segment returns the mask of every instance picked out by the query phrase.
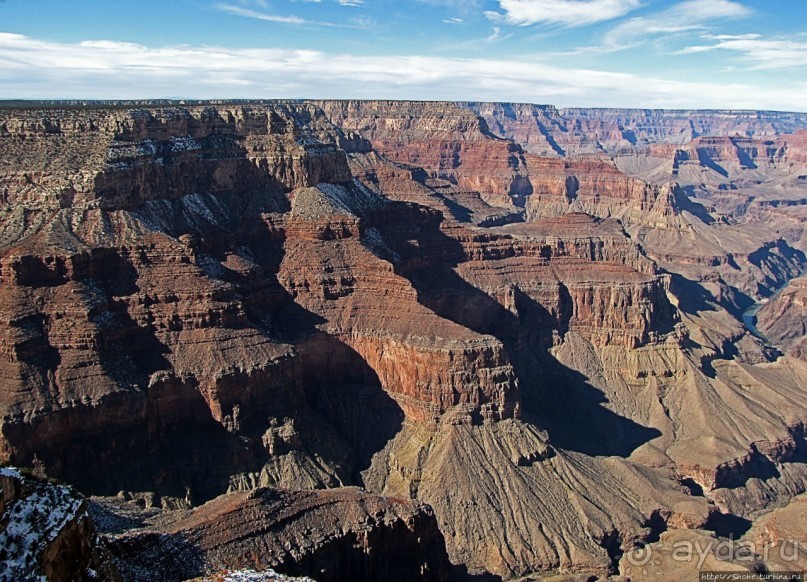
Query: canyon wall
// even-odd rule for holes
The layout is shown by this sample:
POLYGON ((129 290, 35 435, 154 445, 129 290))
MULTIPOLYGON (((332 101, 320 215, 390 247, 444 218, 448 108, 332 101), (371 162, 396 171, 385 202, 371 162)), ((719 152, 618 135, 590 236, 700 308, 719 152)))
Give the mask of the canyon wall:
POLYGON ((545 156, 565 156, 599 152, 613 153, 622 148, 640 147, 650 144, 687 144, 701 136, 734 136, 768 138, 803 129, 807 120, 807 114, 782 112, 744 111, 573 108, 559 109, 549 105, 538 105, 523 103, 471 103, 460 104, 480 115, 494 134, 514 140, 530 152, 545 156))
MULTIPOLYGON (((798 199, 802 135, 784 133, 806 124, 801 114, 562 110, 522 105, 357 101, 289 102, 1 109, 0 117, 0 457, 17 464, 34 465, 90 494, 115 495, 148 509, 183 512, 202 505, 178 530, 158 524, 117 546, 124 566, 161 549, 162 533, 191 546, 209 567, 269 567, 293 574, 350 546, 357 572, 376 572, 378 548, 399 544, 403 562, 431 539, 458 569, 507 577, 550 571, 616 574, 623 553, 669 528, 717 528, 726 520, 746 518, 807 489, 804 448, 806 366, 796 347, 801 334, 790 321, 797 294, 783 293, 758 316, 767 340, 753 335, 742 323, 741 312, 801 272, 805 263, 797 206, 772 202, 798 199), (335 505, 360 521, 380 508, 397 516, 375 533, 351 526, 335 541, 260 563, 249 557, 278 541, 258 531, 243 546, 238 527, 280 499, 283 507, 335 505), (374 494, 429 503, 430 508, 338 489, 360 485, 374 494), (787 232, 771 233, 775 213, 791 217, 787 232), (754 196, 744 212, 727 212, 736 196, 754 196)), ((447 562, 438 554, 426 567, 434 579, 445 579, 447 562)))

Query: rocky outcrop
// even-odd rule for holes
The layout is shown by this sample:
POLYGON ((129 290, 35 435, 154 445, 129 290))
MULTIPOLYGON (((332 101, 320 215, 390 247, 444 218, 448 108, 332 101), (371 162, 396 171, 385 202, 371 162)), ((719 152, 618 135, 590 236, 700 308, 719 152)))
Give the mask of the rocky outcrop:
MULTIPOLYGON (((132 112, 113 128, 111 148, 128 139, 171 144, 174 131, 210 137, 209 149, 182 149, 183 164, 204 164, 214 174, 227 169, 234 155, 221 133, 243 130, 247 142, 273 129, 281 133, 261 147, 274 160, 287 149, 319 153, 312 173, 247 157, 237 158, 270 182, 233 183, 229 189, 208 191, 201 166, 179 172, 189 179, 169 189, 162 178, 146 184, 132 178, 133 168, 153 167, 149 175, 172 166, 162 145, 103 167, 113 192, 139 191, 138 198, 112 205, 119 195, 98 195, 111 203, 96 207, 97 193, 75 198, 23 241, 9 248, 2 259, 4 334, 4 454, 26 464, 37 454, 52 474, 77 478, 92 491, 113 493, 122 487, 134 492, 153 487, 155 475, 163 472, 164 451, 147 443, 171 443, 185 460, 161 484, 157 504, 198 503, 227 489, 251 484, 325 486, 351 481, 356 451, 339 437, 327 459, 314 455, 313 442, 332 437, 323 423, 313 420, 323 378, 337 378, 370 393, 380 388, 396 398, 385 403, 394 422, 401 409, 409 419, 429 423, 456 405, 481 422, 483 412, 499 419, 514 415, 518 386, 501 343, 442 319, 420 305, 410 283, 394 274, 390 263, 375 255, 382 243, 373 230, 402 210, 417 215, 419 210, 389 203, 350 180, 344 152, 312 141, 319 130, 307 106, 246 110, 244 121, 226 111, 194 110, 132 112), (270 421, 282 424, 293 417, 302 436, 278 453, 262 444, 270 421), (215 477, 193 467, 199 438, 221 451, 215 477), (82 458, 90 458, 98 473, 72 474, 82 458), (147 469, 136 474, 124 468, 131 457, 140 458, 147 469), (394 297, 401 312, 389 312, 384 303, 394 297), (115 465, 125 476, 104 470, 115 465)), ((341 131, 334 131, 322 139, 341 139, 341 131)))
MULTIPOLYGON (((658 180, 664 176, 695 185, 708 183, 721 188, 727 196, 738 189, 738 184, 730 184, 735 180, 742 186, 774 179, 781 184, 793 180, 804 169, 807 153, 804 130, 792 134, 753 137, 736 134, 710 135, 696 137, 684 144, 652 143, 641 149, 625 148, 616 151, 615 156, 616 165, 628 174, 658 180)), ((711 197, 720 200, 719 192, 711 197)))
MULTIPOLYGON (((369 581, 418 579, 438 581, 447 580, 450 566, 443 539, 432 511, 425 505, 371 495, 355 489, 338 489, 306 492, 269 489, 257 489, 250 492, 234 493, 217 498, 187 514, 162 516, 164 525, 154 525, 138 532, 111 535, 108 539, 109 549, 126 580, 182 580, 227 569, 275 570, 293 576, 309 576, 323 582, 345 580, 369 581)), ((100 508, 113 523, 116 505, 106 503, 100 508)))
POLYGON ((625 553, 620 562, 620 572, 632 581, 647 582, 663 579, 687 579, 699 576, 699 572, 719 572, 729 576, 750 577, 767 567, 748 545, 731 540, 721 539, 712 532, 698 529, 682 529, 664 532, 657 542, 640 546, 625 553))
POLYGON ((766 338, 789 354, 802 359, 807 359, 807 277, 799 277, 791 280, 785 288, 756 312, 757 327, 765 334, 766 338))
POLYGON ((449 103, 414 102, 402 107, 395 102, 317 101, 335 125, 360 133, 370 141, 376 151, 393 161, 424 169, 430 177, 446 180, 460 188, 479 192, 485 201, 495 206, 523 205, 524 197, 532 193, 521 148, 513 142, 496 138, 490 134, 484 121, 473 113, 449 103))
POLYGON ((89 490, 101 492, 158 490, 157 503, 190 503, 222 493, 235 473, 263 473, 267 484, 339 484, 344 464, 344 446, 331 463, 312 461, 303 450, 285 451, 297 462, 255 463, 271 456, 260 443, 270 419, 297 417, 298 425, 321 434, 321 423, 304 421, 299 353, 280 338, 282 325, 266 317, 289 300, 275 278, 283 247, 273 221, 261 217, 288 207, 288 191, 328 180, 338 183, 351 180, 344 151, 326 142, 345 138, 309 106, 278 105, 273 107, 185 108, 52 112, 4 111, 3 148, 22 156, 9 162, 9 172, 36 168, 39 174, 8 189, 3 218, 5 249, 2 256, 3 304, 3 454, 28 464, 36 453, 52 475, 71 475, 89 490), (219 469, 196 470, 195 452, 201 441, 220 452, 219 469), (41 193, 60 181, 72 182, 75 192, 54 205, 41 193), (181 459, 168 478, 157 478, 171 457, 181 459), (138 472, 126 469, 133 457, 142 461, 138 472), (33 215, 40 217, 19 228, 18 219, 33 215), (80 189, 72 177, 85 176, 80 189), (83 478, 72 474, 80 466, 83 478))
MULTIPOLYGON (((624 233, 616 221, 594 219, 584 214, 569 214, 562 217, 490 229, 485 235, 453 233, 463 244, 466 257, 454 270, 469 288, 481 290, 518 322, 534 320, 536 333, 542 328, 548 333, 580 332, 597 344, 622 344, 633 347, 646 343, 660 330, 672 328, 674 317, 666 298, 667 279, 656 274, 654 265, 646 260, 624 233)), ((434 288, 425 298, 440 305, 439 311, 460 322, 466 316, 478 326, 496 328, 502 316, 477 304, 473 309, 458 300, 457 293, 442 285, 434 288)))
POLYGON ((620 562, 620 572, 628 576, 631 580, 648 581, 671 577, 686 579, 704 571, 715 571, 745 576, 755 573, 768 573, 803 572, 807 564, 807 554, 804 547, 805 517, 804 496, 799 496, 784 507, 775 509, 763 516, 742 536, 720 537, 711 532, 696 529, 668 531, 662 534, 657 542, 640 546, 626 553, 620 562))
POLYGON ((637 179, 631 178, 620 172, 612 162, 600 159, 560 160, 529 155, 527 159, 533 191, 526 204, 528 219, 533 220, 538 218, 561 215, 570 212, 582 212, 602 218, 620 218, 624 224, 638 223, 649 226, 666 226, 668 219, 676 214, 675 198, 670 191, 675 187, 670 184, 662 191, 637 179))
POLYGON ((304 106, 289 107, 279 106, 270 109, 245 106, 219 109, 211 107, 151 109, 135 111, 100 110, 51 112, 29 111, 6 114, 0 138, 11 156, 2 169, 4 199, 7 204, 18 205, 34 197, 49 208, 72 207, 134 210, 150 199, 173 200, 189 194, 217 194, 251 190, 278 191, 326 181, 341 182, 350 180, 344 151, 314 138, 322 128, 315 123, 301 136, 296 118, 309 113, 304 106), (36 162, 44 158, 52 163, 44 173, 36 162), (37 167, 39 171, 19 173, 15 169, 37 167))
POLYGON ((704 499, 693 498, 676 486, 668 487, 663 476, 615 459, 592 461, 576 453, 558 451, 546 442, 546 435, 528 423, 513 419, 477 427, 445 422, 434 432, 405 429, 387 446, 367 473, 368 483, 390 495, 410 494, 413 490, 434 508, 452 561, 466 563, 471 571, 492 571, 507 579, 545 570, 580 572, 604 576, 614 572, 613 555, 654 534, 651 517, 657 512, 674 521, 704 524, 709 510, 704 499), (602 497, 614 487, 631 494, 606 502, 602 497), (441 485, 447 481, 458 485, 450 490, 441 485))
MULTIPOLYGON (((377 234, 384 221, 407 212, 417 217, 419 210, 405 207, 387 208, 387 203, 359 187, 352 191, 335 186, 320 185, 318 189, 294 192, 292 208, 286 228, 288 235, 305 230, 307 225, 322 218, 321 208, 338 208, 337 213, 325 211, 325 219, 330 223, 351 216, 357 226, 354 232, 345 231, 346 236, 300 237, 288 236, 278 278, 299 305, 323 318, 320 328, 329 334, 338 337, 359 354, 377 376, 382 385, 398 402, 409 419, 431 422, 454 406, 466 407, 478 415, 482 406, 491 409, 497 419, 511 417, 517 398, 517 384, 501 343, 491 336, 482 336, 439 317, 419 303, 416 291, 410 282, 394 273, 389 262, 378 257, 366 246, 375 244, 382 253, 385 240, 377 234), (387 301, 406 308, 406 318, 385 311, 387 301), (375 224, 374 231, 367 230, 360 236, 365 221, 375 224)), ((326 232, 338 230, 330 226, 326 232)))
MULTIPOLYGON (((523 208, 497 206, 488 202, 479 191, 461 187, 447 179, 431 177, 424 169, 395 162, 381 156, 376 151, 368 154, 356 154, 349 156, 352 173, 367 187, 387 198, 400 201, 416 203, 440 211, 446 218, 482 226, 493 226, 522 221, 525 217, 523 208)), ((510 204, 509 198, 505 203, 510 204)))
MULTIPOLYGON (((469 111, 447 103, 415 103, 403 108, 387 102, 320 102, 332 122, 364 135, 379 153, 401 166, 419 168, 426 172, 420 194, 410 191, 405 193, 406 199, 423 203, 425 198, 441 198, 450 213, 457 205, 474 217, 479 211, 479 203, 465 196, 454 194, 451 190, 476 192, 487 205, 513 210, 522 209, 527 220, 563 214, 567 212, 585 212, 602 218, 617 217, 626 222, 638 222, 650 226, 667 223, 676 212, 674 201, 667 193, 640 180, 626 176, 609 160, 597 157, 561 160, 526 154, 519 142, 499 139, 491 135, 486 122, 469 111)), ((382 181, 399 184, 394 175, 402 171, 377 170, 380 164, 371 162, 372 170, 363 172, 366 180, 378 184, 382 181)), ((360 169, 365 164, 354 162, 360 169)))
POLYGON ((32 476, 26 476, 13 467, 0 468, 0 556, 0 577, 10 580, 27 580, 43 578, 54 581, 65 581, 93 579, 117 580, 117 571, 103 559, 105 556, 83 497, 67 486, 54 484, 32 476))

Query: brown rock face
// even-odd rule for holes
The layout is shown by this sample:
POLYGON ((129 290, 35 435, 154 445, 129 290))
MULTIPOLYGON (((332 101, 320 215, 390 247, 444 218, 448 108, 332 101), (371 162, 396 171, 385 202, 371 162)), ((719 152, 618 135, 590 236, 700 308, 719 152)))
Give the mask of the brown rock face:
POLYGON ((663 224, 666 217, 675 214, 675 206, 650 185, 622 174, 612 162, 595 158, 570 161, 539 157, 530 155, 526 158, 530 169, 530 181, 534 190, 527 203, 527 214, 529 219, 560 215, 570 212, 584 212, 594 216, 620 218, 625 223, 652 224, 654 219, 663 224))
MULTIPOLYGON (((226 569, 272 569, 289 575, 314 577, 323 582, 345 580, 370 581, 447 580, 450 567, 443 540, 433 513, 427 506, 402 500, 391 500, 350 489, 301 492, 257 488, 253 491, 224 495, 180 517, 164 516, 167 525, 150 527, 147 532, 120 535, 109 541, 110 550, 127 580, 181 580, 226 569)), ((115 505, 101 510, 109 521, 114 520, 115 505)))
MULTIPOLYGON (((345 236, 288 238, 278 278, 298 304, 325 319, 321 328, 355 350, 375 373, 384 389, 395 398, 409 420, 434 421, 452 407, 460 406, 478 415, 482 407, 492 410, 497 419, 511 416, 518 397, 515 378, 501 343, 491 336, 483 336, 441 318, 419 303, 416 290, 408 280, 394 273, 390 263, 379 258, 365 244, 388 226, 390 220, 407 220, 401 215, 409 214, 413 220, 435 228, 439 222, 438 216, 400 205, 390 205, 359 189, 353 192, 334 186, 321 185, 318 189, 295 192, 287 228, 287 234, 308 231, 312 222, 329 221, 330 227, 318 227, 318 232, 334 232, 333 220, 354 220, 355 229, 344 231, 345 236), (406 309, 406 318, 388 311, 389 303, 406 309), (328 212, 320 219, 320 208, 338 208, 335 215, 328 212), (352 212, 364 213, 366 217, 361 219, 352 212)), ((374 243, 384 245, 384 239, 378 238, 374 243)))
MULTIPOLYGON (((385 418, 433 422, 456 405, 481 423, 482 413, 499 419, 512 416, 518 399, 517 384, 501 342, 442 319, 418 303, 416 290, 375 254, 384 244, 378 233, 402 212, 437 225, 436 216, 408 206, 392 204, 351 181, 344 152, 315 139, 339 141, 344 135, 318 117, 331 134, 323 133, 309 105, 239 110, 147 110, 94 121, 87 126, 109 128, 110 153, 138 138, 139 157, 117 157, 101 165, 94 187, 71 201, 28 237, 19 233, 0 261, 5 290, 3 347, 6 400, 3 449, 8 456, 29 464, 37 454, 54 474, 67 475, 87 457, 125 469, 127 458, 142 458, 150 442, 168 442, 188 461, 185 469, 161 482, 166 504, 191 503, 225 490, 231 478, 237 488, 249 483, 324 486, 350 481, 357 462, 344 438, 336 437, 329 460, 313 460, 314 442, 334 436, 316 419, 323 381, 337 379, 347 392, 384 390, 395 399, 380 397, 385 418), (284 451, 280 463, 262 446, 268 416, 282 424, 291 417, 305 436, 284 451), (222 462, 213 480, 194 467, 198 454, 187 450, 200 435, 176 438, 176 430, 188 435, 188 427, 201 428, 203 440, 221 451, 222 462), (224 173, 234 179, 216 189, 204 177, 224 173), (222 136, 231 133, 254 149, 235 150, 222 136), (178 165, 179 182, 163 173, 178 165), (208 138, 206 149, 187 144, 208 138), (187 131, 183 149, 172 145, 187 131), (96 435, 116 434, 112 444, 96 435)), ((129 474, 126 489, 150 488, 164 461, 161 448, 143 458, 147 475, 129 474)), ((92 490, 114 492, 122 485, 94 475, 83 482, 92 490)), ((63 179, 63 174, 47 174, 42 181, 63 179)), ((28 204, 14 194, 14 207, 28 204)))
POLYGON ((757 326, 770 341, 795 357, 807 360, 807 277, 799 277, 791 280, 787 286, 777 295, 756 312, 757 326))
POLYGON ((742 170, 758 170, 762 168, 775 171, 785 171, 797 169, 804 166, 807 161, 807 149, 805 143, 807 132, 801 131, 791 135, 784 135, 766 138, 759 137, 719 136, 706 136, 695 139, 679 152, 679 161, 696 161, 701 165, 716 171, 734 174, 742 170))
POLYGON ((439 312, 474 329, 487 329, 499 337, 504 315, 522 324, 532 320, 535 325, 524 325, 538 336, 544 331, 544 340, 551 346, 553 333, 580 332, 597 344, 621 344, 632 347, 648 343, 658 330, 672 328, 674 318, 665 295, 666 279, 656 274, 655 268, 625 236, 617 221, 595 219, 583 214, 569 214, 562 217, 489 229, 485 236, 455 228, 446 232, 463 244, 464 260, 454 268, 462 283, 449 285, 421 272, 411 276, 423 279, 424 298, 439 312), (461 298, 470 295, 460 289, 463 284, 468 289, 477 289, 496 302, 488 308, 468 296, 466 305, 461 298))
POLYGON ((136 209, 148 200, 173 200, 192 193, 220 194, 246 190, 279 191, 326 181, 339 182, 351 180, 344 151, 315 139, 319 132, 333 130, 325 120, 310 120, 311 108, 280 105, 271 109, 253 107, 215 108, 211 107, 175 108, 122 112, 114 110, 6 112, 0 133, 6 153, 2 185, 5 203, 15 206, 32 198, 52 209, 63 207, 87 207, 107 210, 136 209), (295 117, 309 116, 308 136, 297 140, 295 117), (47 171, 37 165, 44 158, 51 162, 47 171), (18 174, 14 169, 37 167, 35 171, 18 174))
POLYGON ((392 161, 425 169, 431 177, 447 180, 463 189, 479 192, 485 201, 496 206, 523 205, 523 198, 531 192, 522 150, 517 144, 491 136, 484 121, 472 112, 448 103, 412 103, 404 108, 395 103, 381 102, 330 101, 318 103, 335 124, 360 133, 367 138, 378 152, 392 161))

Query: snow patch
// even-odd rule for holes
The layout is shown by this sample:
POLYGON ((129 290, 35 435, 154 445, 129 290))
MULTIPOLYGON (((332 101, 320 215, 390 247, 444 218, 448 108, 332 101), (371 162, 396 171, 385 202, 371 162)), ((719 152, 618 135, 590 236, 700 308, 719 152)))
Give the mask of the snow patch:
POLYGON ((18 479, 22 480, 24 478, 20 472, 16 469, 12 467, 2 467, 0 470, 0 477, 6 477, 18 479))
POLYGON ((185 137, 178 137, 172 136, 170 140, 170 147, 172 152, 179 152, 199 150, 202 149, 201 144, 189 136, 185 137))
POLYGON ((373 193, 357 180, 353 181, 351 189, 341 185, 328 183, 320 183, 315 187, 321 192, 334 208, 334 210, 357 216, 382 207, 385 203, 384 199, 373 193))
POLYGON ((183 218, 190 224, 197 227, 209 225, 214 226, 223 227, 228 218, 228 214, 227 210, 219 201, 216 197, 209 194, 203 195, 194 193, 183 197, 179 199, 182 209, 183 218))
POLYGON ((258 572, 250 569, 241 570, 228 572, 203 579, 205 582, 214 580, 225 582, 316 582, 308 577, 291 577, 280 574, 271 569, 258 572))
POLYGON ((42 483, 27 478, 15 469, 3 468, 0 472, 0 476, 21 481, 21 488, 28 496, 10 501, 4 509, 4 518, 9 520, 0 535, 0 580, 45 580, 45 576, 39 576, 39 557, 49 543, 53 541, 70 522, 80 518, 83 511, 83 500, 79 497, 67 486, 42 483))
POLYGON ((155 141, 150 139, 146 139, 137 145, 137 150, 138 154, 144 156, 148 156, 155 155, 158 151, 158 147, 155 141))
POLYGON ((401 261, 400 255, 389 247, 380 232, 374 227, 370 227, 363 230, 361 239, 365 246, 376 256, 381 259, 398 265, 401 261))
POLYGON ((218 261, 207 255, 202 255, 197 258, 196 263, 209 278, 222 279, 227 273, 227 269, 218 261))
POLYGON ((183 215, 190 224, 198 225, 201 219, 211 225, 218 225, 218 220, 208 205, 211 197, 204 197, 198 194, 191 194, 181 198, 180 201, 183 207, 183 215))

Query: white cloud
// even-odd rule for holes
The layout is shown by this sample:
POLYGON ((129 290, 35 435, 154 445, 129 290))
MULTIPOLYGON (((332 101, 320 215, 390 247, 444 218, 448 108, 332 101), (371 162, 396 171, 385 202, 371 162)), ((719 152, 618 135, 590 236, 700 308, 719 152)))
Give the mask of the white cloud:
MULTIPOLYGON (((311 21, 295 16, 282 16, 255 10, 238 5, 221 3, 216 5, 216 9, 229 14, 264 21, 283 24, 300 25, 309 25, 335 27, 343 26, 328 22, 311 21)), ((320 0, 306 0, 309 1, 317 2, 320 0)))
POLYGON ((363 5, 364 4, 364 0, 337 0, 338 3, 343 6, 350 7, 358 7, 363 5))
POLYGON ((575 69, 528 60, 477 59, 428 56, 361 56, 286 49, 235 49, 201 46, 170 46, 154 48, 135 44, 99 40, 73 44, 47 42, 17 34, 0 33, 0 98, 32 98, 139 99, 172 96, 191 98, 367 98, 518 101, 574 106, 696 108, 803 109, 807 83, 783 80, 779 86, 760 86, 740 83, 688 82, 589 69, 575 69))
POLYGON ((705 30, 714 21, 744 17, 751 14, 751 10, 743 5, 729 0, 687 0, 668 9, 645 17, 632 18, 615 26, 605 35, 604 50, 620 50, 641 44, 649 37, 705 30))
POLYGON ((571 27, 582 26, 621 17, 641 6, 639 0, 498 0, 500 8, 503 12, 487 11, 486 16, 492 20, 514 25, 526 26, 536 24, 557 24, 571 27))
POLYGON ((269 5, 268 0, 236 0, 237 3, 246 6, 255 6, 264 10, 269 10, 269 5))
POLYGON ((503 41, 508 39, 514 35, 512 34, 502 35, 500 27, 494 27, 491 34, 483 40, 487 43, 495 43, 503 41))
POLYGON ((307 22, 303 19, 295 16, 281 16, 269 14, 257 11, 239 6, 226 4, 219 4, 215 7, 221 11, 231 14, 244 17, 272 22, 288 24, 304 24, 307 22))
POLYGON ((461 18, 453 17, 446 19, 442 20, 443 23, 452 24, 461 24, 465 21, 461 18))
POLYGON ((375 19, 362 16, 360 17, 354 17, 350 19, 351 26, 352 28, 367 29, 373 28, 379 25, 375 19))
POLYGON ((761 34, 749 33, 751 34, 735 35, 706 35, 703 37, 712 40, 745 40, 761 38, 761 34))
POLYGON ((688 46, 681 50, 679 54, 701 53, 722 50, 735 52, 754 69, 774 69, 798 67, 807 67, 807 42, 788 39, 763 39, 757 34, 735 36, 727 35, 707 36, 703 39, 720 41, 713 44, 688 46))
POLYGON ((459 9, 469 13, 472 12, 478 13, 479 7, 481 0, 417 0, 417 2, 434 6, 449 7, 453 9, 459 9))

